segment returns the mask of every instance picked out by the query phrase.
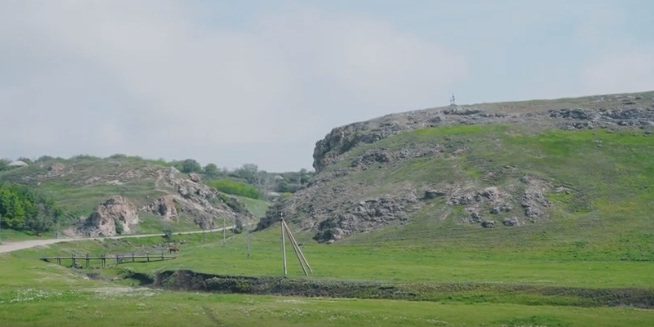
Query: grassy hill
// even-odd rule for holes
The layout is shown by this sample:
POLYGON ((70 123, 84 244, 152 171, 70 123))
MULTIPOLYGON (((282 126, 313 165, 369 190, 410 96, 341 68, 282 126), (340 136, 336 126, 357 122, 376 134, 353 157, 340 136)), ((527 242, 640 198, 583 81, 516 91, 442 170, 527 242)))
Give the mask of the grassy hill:
MULTIPOLYGON (((192 181, 190 175, 178 172, 170 163, 121 155, 116 155, 106 158, 100 158, 89 156, 79 156, 67 159, 45 157, 35 161, 28 166, 0 171, 0 183, 22 184, 52 200, 64 213, 56 228, 62 231, 91 215, 98 206, 113 196, 122 196, 135 206, 139 216, 140 223, 136 231, 142 233, 159 232, 164 229, 181 230, 190 230, 210 226, 206 221, 222 215, 227 215, 231 220, 238 216, 243 216, 248 223, 255 218, 250 212, 243 209, 251 206, 258 215, 267 205, 266 201, 251 199, 244 201, 217 191, 200 181, 192 181), (161 214, 153 209, 157 200, 170 197, 172 207, 165 209, 176 213, 174 219, 163 219, 161 214)), ((16 235, 4 233, 8 238, 16 235)))
MULTIPOLYGON (((645 114, 628 122, 602 121, 602 112, 621 112, 633 109, 633 104, 602 103, 597 97, 549 102, 551 111, 540 102, 540 115, 530 110, 509 112, 507 108, 527 108, 531 102, 492 105, 476 119, 448 122, 446 117, 433 127, 425 127, 414 118, 417 128, 388 133, 378 130, 381 125, 393 126, 392 122, 407 120, 404 114, 386 116, 383 123, 359 122, 347 143, 349 125, 338 129, 343 137, 337 141, 326 139, 320 142, 333 144, 330 152, 316 162, 330 158, 308 188, 298 193, 284 207, 285 214, 305 230, 313 232, 319 241, 336 241, 361 244, 403 242, 485 251, 510 250, 582 259, 603 258, 626 260, 653 260, 654 222, 650 217, 654 206, 654 113, 653 93, 627 97, 640 99, 636 107, 645 114), (562 103, 574 103, 585 116, 581 119, 557 119, 562 103), (570 127, 582 122, 607 126, 578 128, 570 127), (380 139, 366 140, 366 134, 386 135, 380 139), (497 119, 493 114, 500 111, 512 119, 497 119), (337 142, 350 144, 345 151, 337 142)), ((419 111, 411 113, 420 118, 423 113, 419 111)))
MULTIPOLYGON (((410 182, 413 187, 458 184, 465 183, 468 187, 480 189, 493 186, 505 189, 522 184, 519 180, 524 176, 533 176, 554 186, 545 195, 550 203, 548 216, 533 222, 527 221, 522 226, 505 226, 499 223, 492 229, 465 222, 469 215, 462 206, 448 205, 445 198, 424 201, 424 206, 414 213, 408 222, 368 235, 357 235, 348 242, 385 242, 410 241, 427 242, 436 246, 485 249, 519 249, 524 252, 534 252, 573 259, 608 258, 626 260, 654 260, 654 222, 651 218, 654 202, 654 138, 640 131, 565 131, 555 130, 536 132, 506 125, 488 125, 426 129, 400 135, 357 149, 346 155, 344 161, 373 146, 391 149, 432 142, 442 144, 455 143, 465 144, 465 154, 443 158, 420 158, 386 166, 371 168, 333 183, 364 183, 370 191, 365 196, 372 197, 392 191, 410 182)), ((520 204, 516 203, 513 212, 495 214, 485 211, 480 215, 499 221, 514 216, 522 216, 520 204)))

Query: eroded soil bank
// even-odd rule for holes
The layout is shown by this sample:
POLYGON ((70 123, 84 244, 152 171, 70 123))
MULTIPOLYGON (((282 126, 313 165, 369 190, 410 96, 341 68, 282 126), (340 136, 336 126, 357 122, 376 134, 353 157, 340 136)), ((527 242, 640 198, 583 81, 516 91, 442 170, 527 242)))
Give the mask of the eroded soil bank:
POLYGON ((585 306, 629 306, 643 308, 654 308, 654 289, 626 288, 614 288, 600 289, 508 284, 477 283, 425 284, 416 283, 408 284, 396 284, 376 282, 300 279, 273 277, 228 276, 199 273, 187 270, 157 272, 153 279, 134 276, 134 278, 158 288, 174 290, 269 295, 377 299, 396 299, 409 300, 478 303, 484 302, 562 305, 585 306))

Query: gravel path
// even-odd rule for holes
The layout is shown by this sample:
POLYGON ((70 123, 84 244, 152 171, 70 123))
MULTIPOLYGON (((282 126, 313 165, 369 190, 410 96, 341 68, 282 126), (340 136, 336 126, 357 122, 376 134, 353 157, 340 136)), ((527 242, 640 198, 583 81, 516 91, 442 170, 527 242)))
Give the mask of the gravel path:
MULTIPOLYGON (((41 246, 45 246, 57 243, 68 242, 73 242, 91 240, 117 239, 130 238, 138 238, 162 236, 165 234, 161 233, 159 234, 148 234, 126 235, 107 237, 85 238, 66 238, 54 239, 32 240, 13 242, 5 242, 0 245, 0 254, 41 246)), ((203 230, 173 233, 173 235, 183 235, 192 234, 209 233, 223 231, 223 229, 230 230, 236 227, 234 226, 227 226, 229 227, 206 230, 203 230)))

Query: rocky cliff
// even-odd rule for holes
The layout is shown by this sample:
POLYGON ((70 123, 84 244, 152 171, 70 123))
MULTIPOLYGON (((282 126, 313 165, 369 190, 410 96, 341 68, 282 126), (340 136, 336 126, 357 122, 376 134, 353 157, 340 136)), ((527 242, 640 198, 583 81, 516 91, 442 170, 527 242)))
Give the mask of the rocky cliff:
POLYGON ((426 128, 462 124, 483 124, 504 123, 532 125, 539 128, 552 127, 567 129, 579 129, 635 127, 651 130, 654 125, 654 109, 652 105, 653 91, 648 93, 608 95, 569 99, 527 101, 523 102, 493 103, 442 107, 389 115, 363 122, 359 122, 335 128, 321 140, 316 143, 313 156, 315 170, 319 172, 332 163, 338 160, 339 156, 362 143, 371 144, 388 137, 404 132, 426 128))

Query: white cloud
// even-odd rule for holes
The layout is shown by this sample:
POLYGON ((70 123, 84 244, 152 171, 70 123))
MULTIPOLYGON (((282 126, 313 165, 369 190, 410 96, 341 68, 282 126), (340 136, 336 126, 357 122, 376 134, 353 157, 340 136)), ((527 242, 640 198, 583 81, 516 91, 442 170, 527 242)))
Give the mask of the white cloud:
POLYGON ((153 157, 176 158, 193 157, 203 161, 232 166, 259 159, 258 152, 277 153, 288 158, 270 165, 258 162, 263 168, 281 170, 310 166, 312 145, 336 123, 344 123, 397 111, 427 106, 446 98, 451 86, 466 76, 466 63, 462 57, 442 46, 401 31, 382 21, 370 18, 305 9, 261 17, 254 25, 239 29, 199 24, 196 12, 184 6, 183 2, 145 1, 69 1, 65 2, 3 2, 0 6, 0 110, 2 117, 0 137, 13 143, 12 148, 1 152, 2 156, 87 153, 102 155, 125 152, 153 157), (304 149, 300 158, 298 146, 304 149))

